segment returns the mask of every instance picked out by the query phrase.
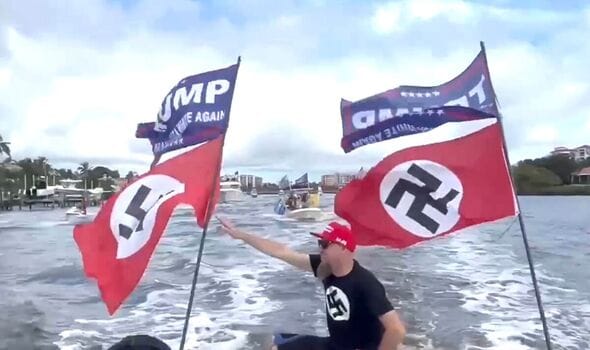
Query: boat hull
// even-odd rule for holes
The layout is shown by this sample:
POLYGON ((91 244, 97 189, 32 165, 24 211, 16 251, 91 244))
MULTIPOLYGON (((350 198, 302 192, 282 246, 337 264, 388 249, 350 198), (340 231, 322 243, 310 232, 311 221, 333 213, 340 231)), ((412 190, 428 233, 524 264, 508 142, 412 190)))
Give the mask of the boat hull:
POLYGON ((238 201, 242 200, 243 196, 242 192, 238 190, 229 190, 225 191, 223 189, 220 193, 220 202, 231 202, 238 201))
POLYGON ((323 214, 320 208, 303 208, 301 209, 291 210, 287 210, 286 215, 289 219, 290 218, 298 220, 315 221, 319 221, 323 218, 323 214))
POLYGON ((95 214, 79 214, 77 215, 69 215, 67 218, 69 223, 75 225, 89 223, 93 221, 95 217, 95 214))

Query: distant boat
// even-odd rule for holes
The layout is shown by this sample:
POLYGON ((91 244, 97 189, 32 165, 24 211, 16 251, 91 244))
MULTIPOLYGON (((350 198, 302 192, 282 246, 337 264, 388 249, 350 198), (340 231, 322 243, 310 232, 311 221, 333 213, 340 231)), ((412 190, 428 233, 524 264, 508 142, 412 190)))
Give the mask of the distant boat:
POLYGON ((306 221, 321 221, 325 215, 319 207, 320 206, 319 193, 311 193, 309 188, 304 189, 293 189, 289 194, 290 199, 280 198, 274 209, 275 213, 297 220, 306 221), (293 203, 289 203, 289 200, 295 200, 296 202, 304 195, 308 197, 307 201, 303 203, 296 203, 293 209, 293 203))
POLYGON ((68 222, 75 225, 89 223, 93 221, 96 215, 97 214, 92 214, 88 213, 84 214, 85 213, 78 213, 80 214, 69 216, 68 218, 68 222))
POLYGON ((287 210, 286 216, 297 220, 306 221, 320 221, 323 217, 323 213, 320 208, 300 208, 302 209, 287 210))
POLYGON ((66 214, 66 218, 68 218, 71 216, 77 215, 83 213, 83 210, 75 206, 72 207, 66 211, 65 216, 66 214))
POLYGON ((56 193, 55 186, 48 186, 44 176, 39 176, 38 179, 33 186, 26 191, 26 195, 28 199, 36 200, 39 199, 49 199, 53 197, 56 193))
POLYGON ((253 188, 250 193, 250 195, 254 198, 256 198, 258 195, 256 188, 253 188))
POLYGON ((66 211, 66 218, 68 222, 75 225, 80 224, 88 223, 94 220, 96 213, 87 213, 86 202, 82 197, 81 207, 79 208, 75 206, 66 211))
POLYGON ((241 183, 237 181, 237 178, 225 176, 221 178, 220 185, 220 202, 228 202, 239 201, 243 199, 243 194, 241 190, 241 183))

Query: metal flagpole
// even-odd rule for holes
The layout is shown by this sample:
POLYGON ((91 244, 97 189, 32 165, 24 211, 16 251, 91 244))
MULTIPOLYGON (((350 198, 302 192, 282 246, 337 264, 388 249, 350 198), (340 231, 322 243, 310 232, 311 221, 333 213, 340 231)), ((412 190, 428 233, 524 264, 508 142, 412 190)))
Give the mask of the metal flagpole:
MULTIPOLYGON (((211 216, 211 210, 214 204, 215 186, 217 182, 217 178, 221 171, 222 156, 225 139, 225 134, 222 134, 222 139, 221 152, 220 150, 217 172, 213 177, 213 185, 206 211, 205 216, 206 219, 201 238, 195 269, 193 277, 190 295, 185 317, 185 319, 180 346, 180 350, 184 349, 192 308, 198 277, 204 246, 208 226, 211 216)), ((238 69, 242 58, 239 56, 237 61, 238 69)), ((228 109, 228 116, 231 109, 231 104, 228 109)), ((237 80, 237 70, 236 73, 236 77, 234 84, 237 80)), ((235 84, 234 89, 235 91, 235 84)))
MULTIPOLYGON (((518 197, 514 180, 512 176, 510 163, 508 154, 503 125, 501 113, 498 112, 498 119, 500 126, 502 135, 503 149, 507 167, 513 189, 518 211, 518 216, 520 227, 530 271, 541 321, 547 349, 550 350, 552 349, 549 332, 546 320, 539 288, 534 267, 532 255, 529 246, 525 227, 522 215, 520 204, 518 197)), ((496 101, 496 95, 491 82, 491 76, 489 70, 485 49, 484 42, 480 41, 481 48, 484 54, 485 62, 485 68, 490 79, 490 85, 492 89, 493 96, 496 101)))
MULTIPOLYGON (((180 346, 180 350, 183 350, 185 342, 188 329, 188 326, 192 309, 196 287, 204 246, 207 231, 210 218, 211 207, 213 206, 213 197, 215 192, 215 188, 211 192, 207 207, 206 214, 205 216, 206 220, 205 225, 203 229, 197 258, 195 270, 194 272, 189 300, 186 312, 184 325, 182 335, 180 346)), ((222 152, 220 152, 218 171, 213 177, 214 185, 215 186, 218 174, 221 168, 222 152)), ((224 143, 225 139, 225 135, 223 135, 222 146, 222 150, 224 143)))

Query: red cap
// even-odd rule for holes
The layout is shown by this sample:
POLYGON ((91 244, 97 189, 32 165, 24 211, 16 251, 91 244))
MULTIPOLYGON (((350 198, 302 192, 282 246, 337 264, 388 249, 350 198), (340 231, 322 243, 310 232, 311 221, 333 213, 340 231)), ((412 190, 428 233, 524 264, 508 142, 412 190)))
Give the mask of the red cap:
POLYGON ((340 244, 345 247, 348 251, 354 252, 356 248, 356 241, 349 227, 343 225, 336 222, 332 222, 320 233, 310 233, 313 235, 323 240, 331 242, 340 244))

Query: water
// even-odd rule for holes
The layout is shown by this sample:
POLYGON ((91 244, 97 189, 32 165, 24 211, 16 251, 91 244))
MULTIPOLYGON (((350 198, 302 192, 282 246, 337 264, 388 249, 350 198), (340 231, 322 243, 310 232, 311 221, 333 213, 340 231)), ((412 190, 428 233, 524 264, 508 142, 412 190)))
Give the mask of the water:
MULTIPOLYGON (((157 336, 174 348, 178 348, 201 231, 187 210, 176 212, 139 286, 114 317, 109 317, 100 299, 95 283, 83 276, 80 255, 72 237, 72 226, 63 221, 63 209, 0 213, 0 349, 104 349, 128 334, 147 333, 157 336)), ((507 220, 402 251, 393 251, 381 248, 361 248, 357 259, 381 279, 408 328, 406 349, 544 349, 544 341, 518 223, 507 220)), ((215 223, 207 239, 187 345, 190 349, 259 349, 274 331, 283 331, 326 335, 321 284, 308 274, 265 256, 237 241, 217 233, 215 223)), ((523 197, 521 201, 553 342, 554 349, 590 349, 590 242, 590 199, 586 197, 523 197)), ((235 205, 219 205, 217 214, 227 216, 243 228, 289 244, 295 248, 313 252, 317 247, 306 232, 321 229, 326 223, 302 223, 279 217, 273 213, 276 196, 260 196, 235 205)), ((328 212, 332 206, 333 195, 324 195, 321 203, 328 212)))

